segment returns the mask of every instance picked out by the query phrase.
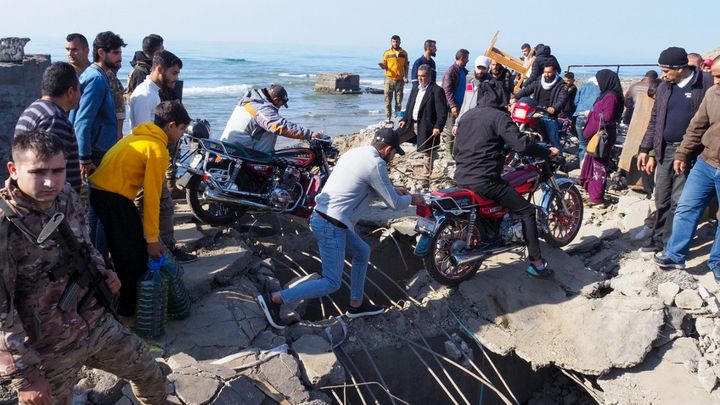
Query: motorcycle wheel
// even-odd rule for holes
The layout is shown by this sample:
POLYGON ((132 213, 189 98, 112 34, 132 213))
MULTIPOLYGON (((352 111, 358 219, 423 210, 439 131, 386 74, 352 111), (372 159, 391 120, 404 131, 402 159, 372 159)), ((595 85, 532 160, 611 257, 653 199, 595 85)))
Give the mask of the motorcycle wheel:
POLYGON ((543 239, 550 245, 554 247, 560 247, 565 246, 571 242, 577 235, 582 224, 583 212, 583 203, 581 194, 574 184, 566 183, 560 186, 560 197, 564 201, 568 211, 568 215, 564 214, 560 202, 557 198, 553 198, 550 204, 546 221, 548 232, 543 235, 543 239))
MULTIPOLYGON (((451 264, 452 247, 455 242, 467 241, 467 220, 454 217, 450 217, 438 229, 430 242, 432 247, 428 253, 423 257, 423 263, 430 276, 438 282, 444 285, 451 286, 455 286, 464 281, 469 279, 476 273, 479 268, 481 261, 460 266, 451 264)), ((478 231, 475 227, 475 240, 478 240, 478 231)))
POLYGON ((207 185, 204 179, 200 176, 195 175, 190 179, 186 188, 186 200, 191 209, 193 216, 203 223, 214 226, 223 226, 231 223, 243 215, 244 209, 216 202, 207 201, 205 197, 205 192, 207 185))

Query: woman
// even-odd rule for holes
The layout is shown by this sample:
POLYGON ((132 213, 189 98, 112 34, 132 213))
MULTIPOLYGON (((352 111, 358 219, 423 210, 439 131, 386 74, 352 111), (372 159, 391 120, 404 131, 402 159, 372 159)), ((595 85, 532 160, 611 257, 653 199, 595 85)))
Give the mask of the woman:
POLYGON ((582 135, 588 143, 601 127, 600 123, 601 119, 608 135, 607 156, 602 158, 594 157, 586 154, 582 164, 580 180, 589 195, 588 206, 604 205, 604 198, 607 176, 607 168, 609 161, 609 152, 615 144, 617 132, 617 123, 621 117, 624 106, 623 92, 618 75, 610 70, 604 69, 595 73, 600 93, 590 112, 586 112, 587 122, 582 135))

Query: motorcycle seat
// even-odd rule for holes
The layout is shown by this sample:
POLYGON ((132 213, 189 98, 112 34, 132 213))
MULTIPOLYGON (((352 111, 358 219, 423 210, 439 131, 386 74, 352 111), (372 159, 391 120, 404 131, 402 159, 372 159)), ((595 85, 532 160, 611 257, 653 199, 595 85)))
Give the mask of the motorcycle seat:
POLYGON ((267 153, 244 147, 244 146, 237 144, 223 141, 222 143, 225 147, 228 152, 232 157, 244 160, 249 161, 260 163, 271 163, 273 159, 273 154, 267 153))

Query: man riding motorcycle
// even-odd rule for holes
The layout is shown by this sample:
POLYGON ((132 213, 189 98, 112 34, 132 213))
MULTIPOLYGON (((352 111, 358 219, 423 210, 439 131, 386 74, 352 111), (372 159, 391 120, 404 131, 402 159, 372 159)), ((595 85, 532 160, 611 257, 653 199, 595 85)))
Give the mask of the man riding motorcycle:
POLYGON ((270 153, 274 151, 278 135, 295 139, 323 138, 323 134, 304 128, 285 119, 279 113, 279 108, 284 105, 287 109, 288 96, 287 92, 282 85, 272 84, 269 88, 253 89, 246 93, 235 108, 221 136, 220 140, 240 145, 261 152, 270 153))
POLYGON ((530 262, 527 271, 531 276, 541 278, 547 277, 552 273, 547 263, 541 256, 535 212, 535 208, 506 182, 501 177, 505 157, 504 146, 508 145, 514 150, 525 155, 543 158, 553 158, 561 152, 555 147, 546 148, 535 143, 527 136, 521 133, 503 106, 504 94, 501 83, 493 81, 479 83, 478 102, 477 107, 469 110, 458 121, 458 127, 455 144, 455 156, 456 164, 455 179, 458 186, 469 189, 484 198, 493 200, 509 209, 522 220, 523 234, 528 246, 528 255, 530 262))

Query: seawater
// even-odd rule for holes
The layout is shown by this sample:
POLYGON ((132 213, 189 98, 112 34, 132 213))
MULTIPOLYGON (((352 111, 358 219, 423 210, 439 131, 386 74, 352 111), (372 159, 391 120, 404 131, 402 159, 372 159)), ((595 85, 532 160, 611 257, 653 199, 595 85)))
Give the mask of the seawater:
MULTIPOLYGON (((221 134, 239 98, 250 89, 266 87, 273 83, 284 85, 289 93, 289 108, 280 110, 283 117, 308 128, 334 136, 356 132, 370 125, 384 121, 384 96, 380 94, 368 94, 346 95, 319 93, 314 90, 315 74, 322 72, 348 72, 360 75, 360 88, 369 87, 383 89, 384 73, 377 65, 386 46, 380 43, 377 48, 303 46, 177 43, 170 38, 165 38, 165 48, 181 57, 184 63, 180 78, 184 81, 183 100, 192 118, 205 118, 211 123, 213 134, 221 134)), ((51 54, 52 61, 67 61, 64 51, 64 37, 56 40, 33 39, 26 47, 26 52, 51 54)), ((129 45, 123 49, 123 63, 118 75, 124 86, 131 68, 130 62, 135 51, 139 49, 140 41, 131 41, 125 38, 129 45)), ((446 68, 453 62, 454 53, 445 52, 436 58, 439 82, 446 68)), ((621 69, 620 76, 642 76, 647 68, 635 69, 621 69)), ((597 70, 577 69, 578 77, 590 76, 597 70)), ((411 61, 421 55, 408 49, 411 61)), ((410 91, 410 85, 406 85, 403 109, 410 91)), ((125 134, 131 130, 126 119, 125 134)), ((560 59, 562 66, 573 62, 560 59)), ((472 61, 477 54, 471 54, 472 61)))

